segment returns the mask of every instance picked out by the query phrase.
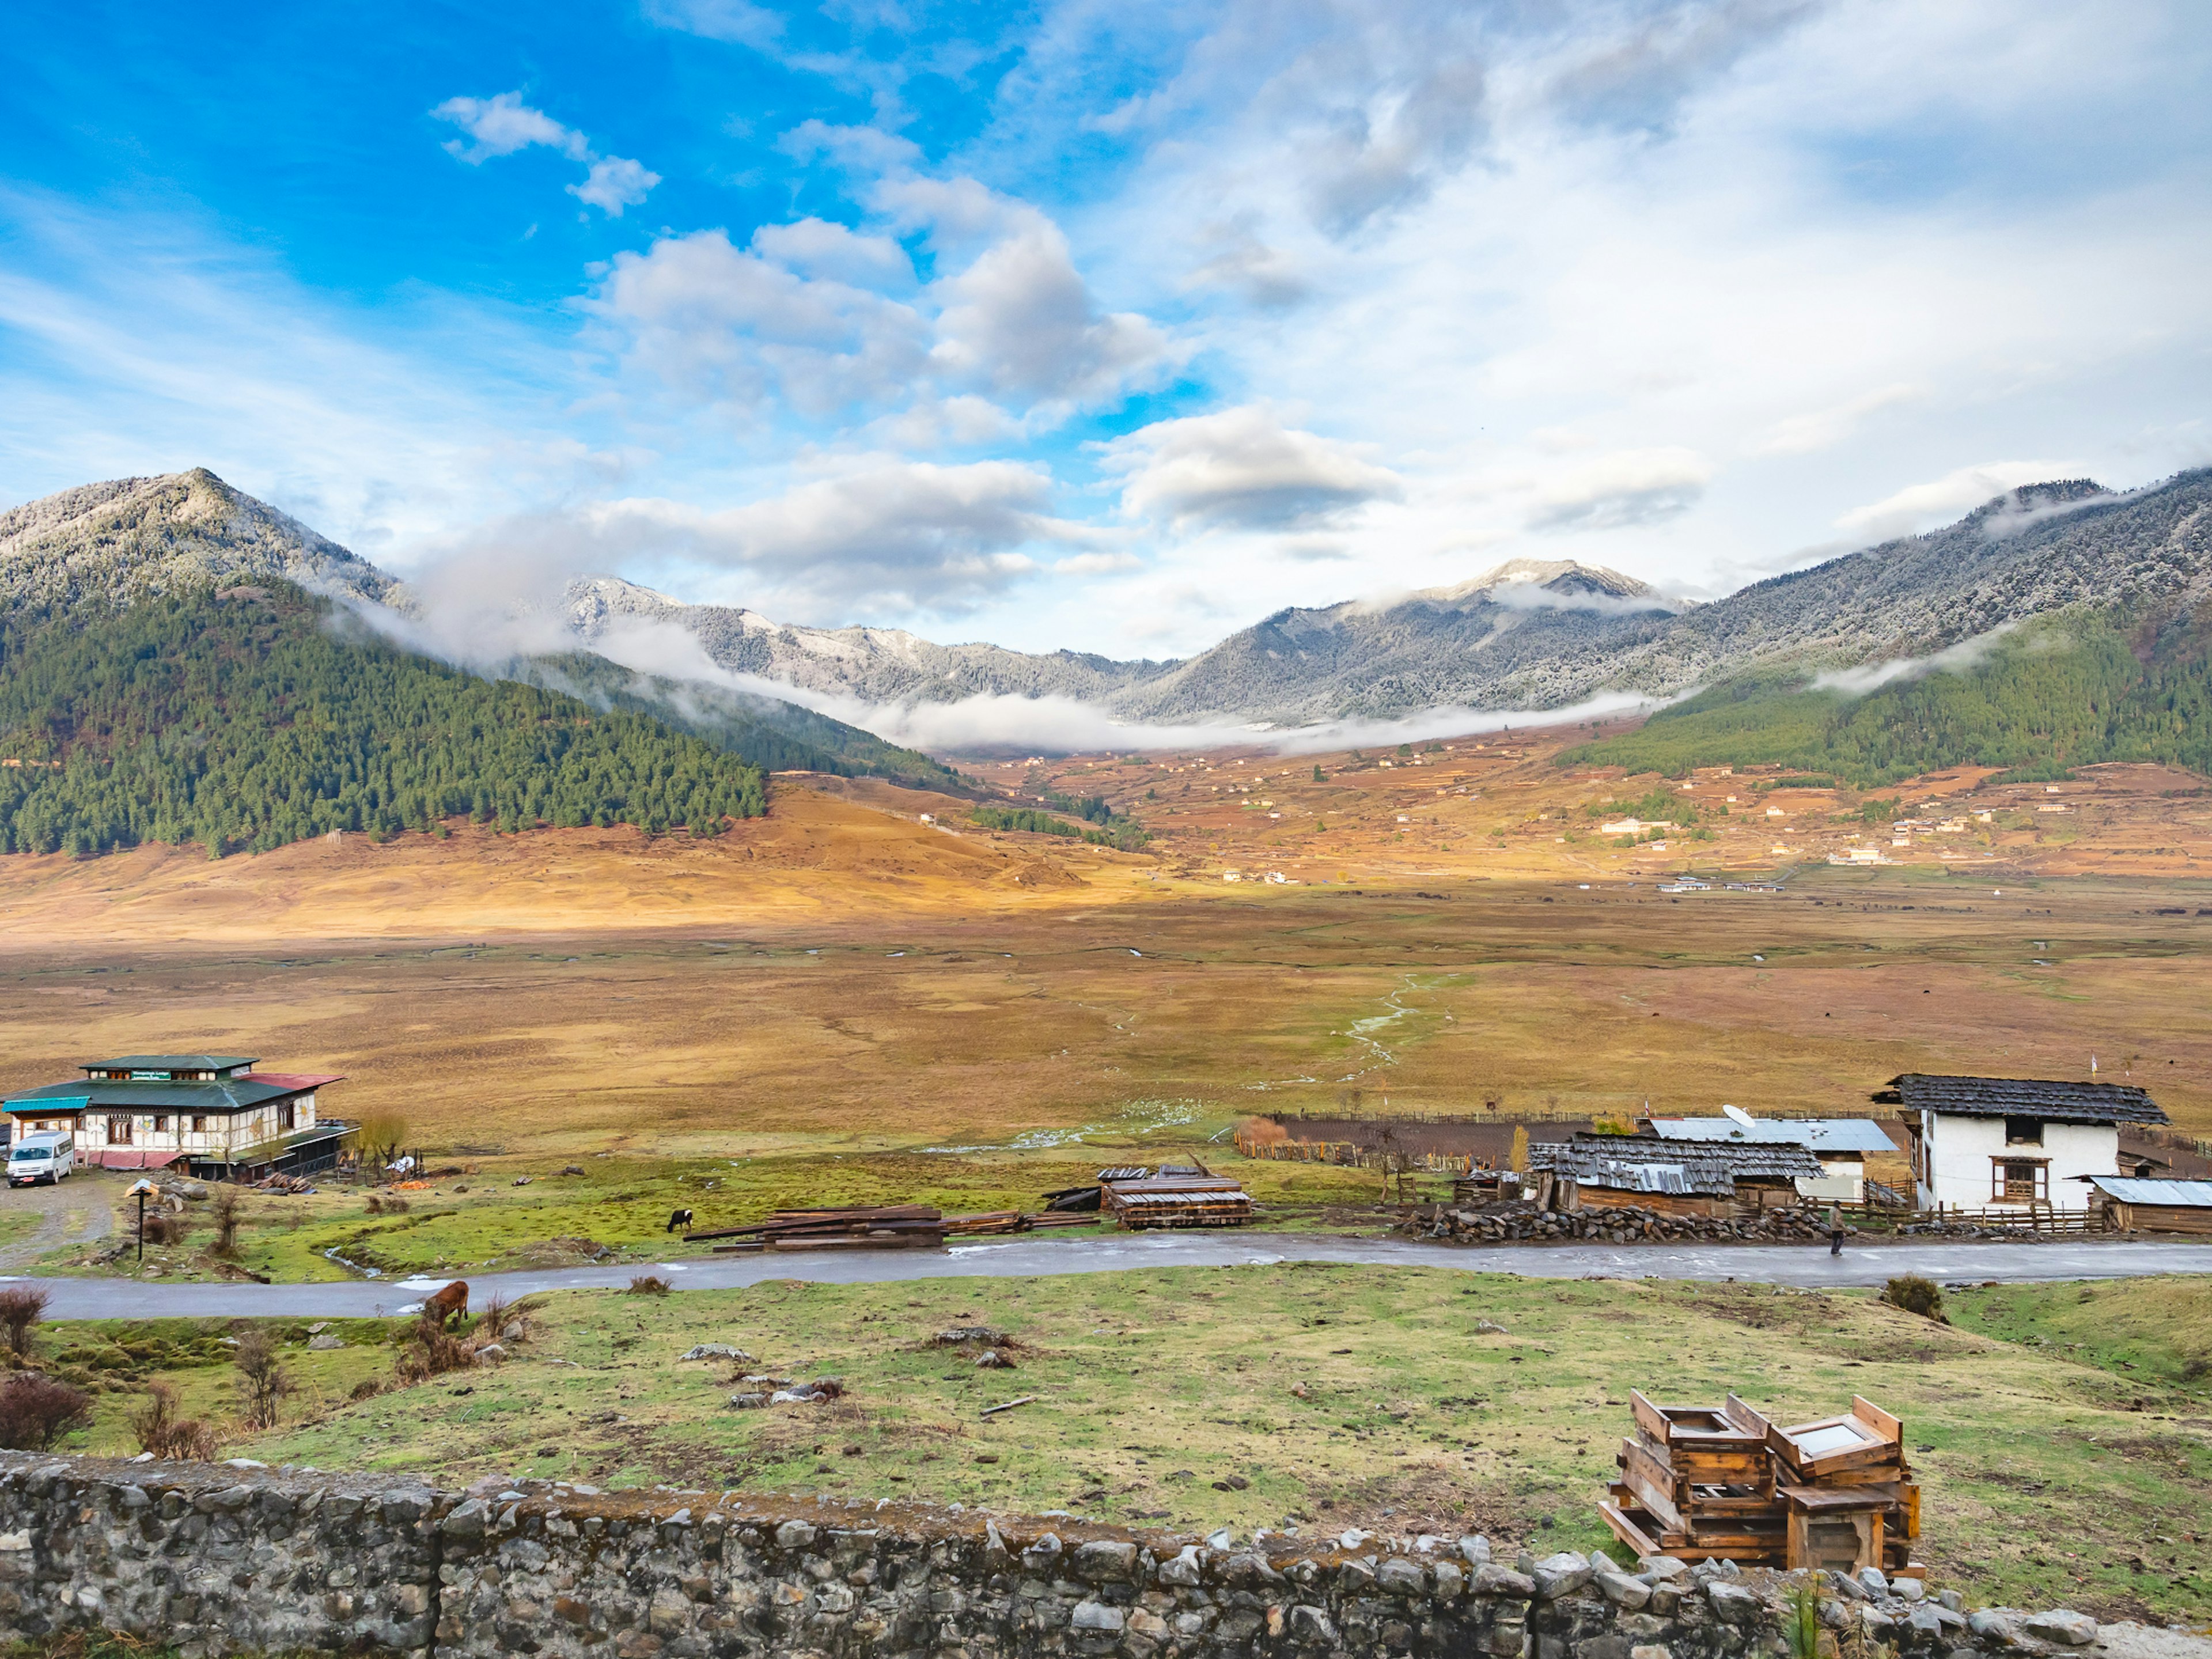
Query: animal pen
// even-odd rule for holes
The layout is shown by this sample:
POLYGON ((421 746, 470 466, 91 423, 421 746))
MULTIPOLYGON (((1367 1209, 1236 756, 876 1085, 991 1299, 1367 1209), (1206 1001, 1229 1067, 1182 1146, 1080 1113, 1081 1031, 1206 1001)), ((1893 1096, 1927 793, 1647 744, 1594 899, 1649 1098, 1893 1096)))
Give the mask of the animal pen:
POLYGON ((1895 1576, 1922 1577, 1925 1570, 1911 1558, 1920 1529, 1919 1489, 1904 1457, 1902 1421, 1856 1395, 1848 1413, 1786 1427, 1777 1425, 1731 1394, 1721 1407, 1662 1406, 1632 1389, 1635 1437, 1623 1441, 1618 1459, 1621 1477, 1598 1510, 1609 1529, 1640 1555, 1668 1555, 1689 1560, 1725 1559, 1744 1565, 1850 1571, 1875 1565, 1895 1576))

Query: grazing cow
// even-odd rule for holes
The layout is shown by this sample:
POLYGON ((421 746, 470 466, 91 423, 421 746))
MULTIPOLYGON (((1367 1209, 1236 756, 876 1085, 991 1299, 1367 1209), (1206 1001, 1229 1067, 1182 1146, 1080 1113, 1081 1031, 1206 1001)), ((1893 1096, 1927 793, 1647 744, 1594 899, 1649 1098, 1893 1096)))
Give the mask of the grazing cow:
POLYGON ((422 1316, 424 1322, 443 1330, 455 1316, 465 1317, 468 1310, 468 1284, 457 1279, 426 1298, 422 1305, 422 1316))
POLYGON ((690 1207, 672 1211, 665 1231, 672 1232, 680 1227, 689 1231, 693 1224, 694 1212, 690 1207))

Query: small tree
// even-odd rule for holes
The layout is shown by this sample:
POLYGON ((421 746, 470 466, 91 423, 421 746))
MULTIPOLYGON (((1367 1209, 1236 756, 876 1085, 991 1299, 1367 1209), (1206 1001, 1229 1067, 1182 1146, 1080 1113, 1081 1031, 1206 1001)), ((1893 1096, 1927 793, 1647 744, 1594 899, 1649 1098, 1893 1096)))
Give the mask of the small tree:
POLYGON ((215 1228, 215 1237, 209 1251, 218 1258, 229 1259, 236 1255, 237 1236, 241 1221, 240 1194, 235 1188, 226 1186, 218 1190, 214 1200, 211 1212, 215 1228))
POLYGON ((9 1352, 19 1362, 27 1358, 30 1349, 32 1327, 40 1320, 49 1300, 47 1291, 20 1286, 0 1291, 0 1325, 4 1325, 9 1352))
POLYGON ((1887 1283, 1881 1299, 1892 1305, 1937 1322, 1948 1323, 1943 1310, 1941 1289, 1934 1281, 1919 1275, 1904 1275, 1890 1279, 1887 1283))
POLYGON ((21 1450, 49 1450, 62 1435, 82 1423, 90 1414, 90 1396, 77 1389, 34 1372, 15 1372, 0 1385, 0 1447, 21 1450))
POLYGON ((213 1427, 203 1419, 181 1418, 179 1413, 179 1395, 173 1386, 157 1381, 150 1385, 146 1404, 130 1416, 130 1424, 141 1451, 165 1460, 213 1461, 219 1448, 213 1427))
POLYGON ((282 1401, 293 1391, 293 1381, 282 1362, 277 1345, 265 1330, 254 1329, 240 1338, 233 1359, 238 1371, 241 1407, 246 1420, 251 1426, 265 1429, 276 1426, 282 1401))
POLYGON ((354 1144, 364 1167, 374 1164, 380 1170, 398 1157, 408 1130, 404 1115, 386 1107, 365 1111, 353 1133, 354 1144))

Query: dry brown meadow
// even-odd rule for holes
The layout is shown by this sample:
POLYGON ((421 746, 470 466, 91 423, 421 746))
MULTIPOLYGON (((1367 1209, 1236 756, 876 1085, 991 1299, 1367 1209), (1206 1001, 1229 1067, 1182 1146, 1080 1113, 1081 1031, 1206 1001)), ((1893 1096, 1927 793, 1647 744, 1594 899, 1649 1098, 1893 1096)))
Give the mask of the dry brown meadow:
POLYGON ((1908 1067, 2069 1076, 2133 1076, 2185 1125, 2212 1131, 2212 796, 2191 775, 2148 768, 2097 768, 2058 795, 1954 775, 1887 793, 1994 812, 1967 836, 1919 839, 1878 870, 1820 861, 1863 830, 1849 792, 1793 790, 1754 798, 1749 778, 1700 774, 1693 792, 1711 811, 1736 798, 1715 840, 1629 850, 1596 835, 1581 807, 1655 786, 1555 767, 1559 736, 1534 733, 1348 771, 1346 756, 1286 761, 1255 753, 969 768, 1015 790, 1103 791, 1156 831, 1143 854, 963 827, 964 802, 861 781, 781 779, 772 816, 709 843, 611 830, 320 842, 214 864, 193 851, 0 860, 6 1085, 46 1079, 100 1052, 212 1048, 348 1073, 338 1109, 397 1105, 428 1144, 555 1155, 609 1148, 697 1153, 999 1142, 1024 1132, 1109 1121, 1138 1102, 1196 1103, 1206 1122, 1259 1109, 1504 1110, 1856 1109, 1877 1083, 1908 1067), (1657 892, 1661 879, 1687 868, 1736 881, 1787 875, 1784 891, 1657 892))

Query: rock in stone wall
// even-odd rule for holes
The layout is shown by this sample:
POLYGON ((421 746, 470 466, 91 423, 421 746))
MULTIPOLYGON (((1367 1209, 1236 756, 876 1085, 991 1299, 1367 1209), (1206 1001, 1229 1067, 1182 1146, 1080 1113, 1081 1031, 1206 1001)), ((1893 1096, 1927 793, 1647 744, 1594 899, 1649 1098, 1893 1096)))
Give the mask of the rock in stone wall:
MULTIPOLYGON (((374 1478, 0 1454, 0 1641, 97 1625, 178 1644, 188 1656, 325 1650, 573 1659, 839 1659, 914 1655, 1000 1656, 1431 1656, 1445 1659, 1739 1659, 1782 1653, 1779 1580, 1689 1576, 1668 1561, 1639 1577, 1574 1555, 1553 1556, 1526 1574, 1487 1561, 1478 1545, 1421 1553, 1215 1550, 1170 1540, 903 1506, 769 1502, 727 1494, 582 1494, 541 1485, 454 1495, 374 1478)), ((1994 1626, 1986 1643, 1947 1607, 1943 1618, 1887 1620, 1881 1638, 1905 1649, 1954 1656, 2038 1638, 1994 1626)), ((1866 1627, 1869 1601, 1826 1599, 1827 1623, 1866 1627)))

